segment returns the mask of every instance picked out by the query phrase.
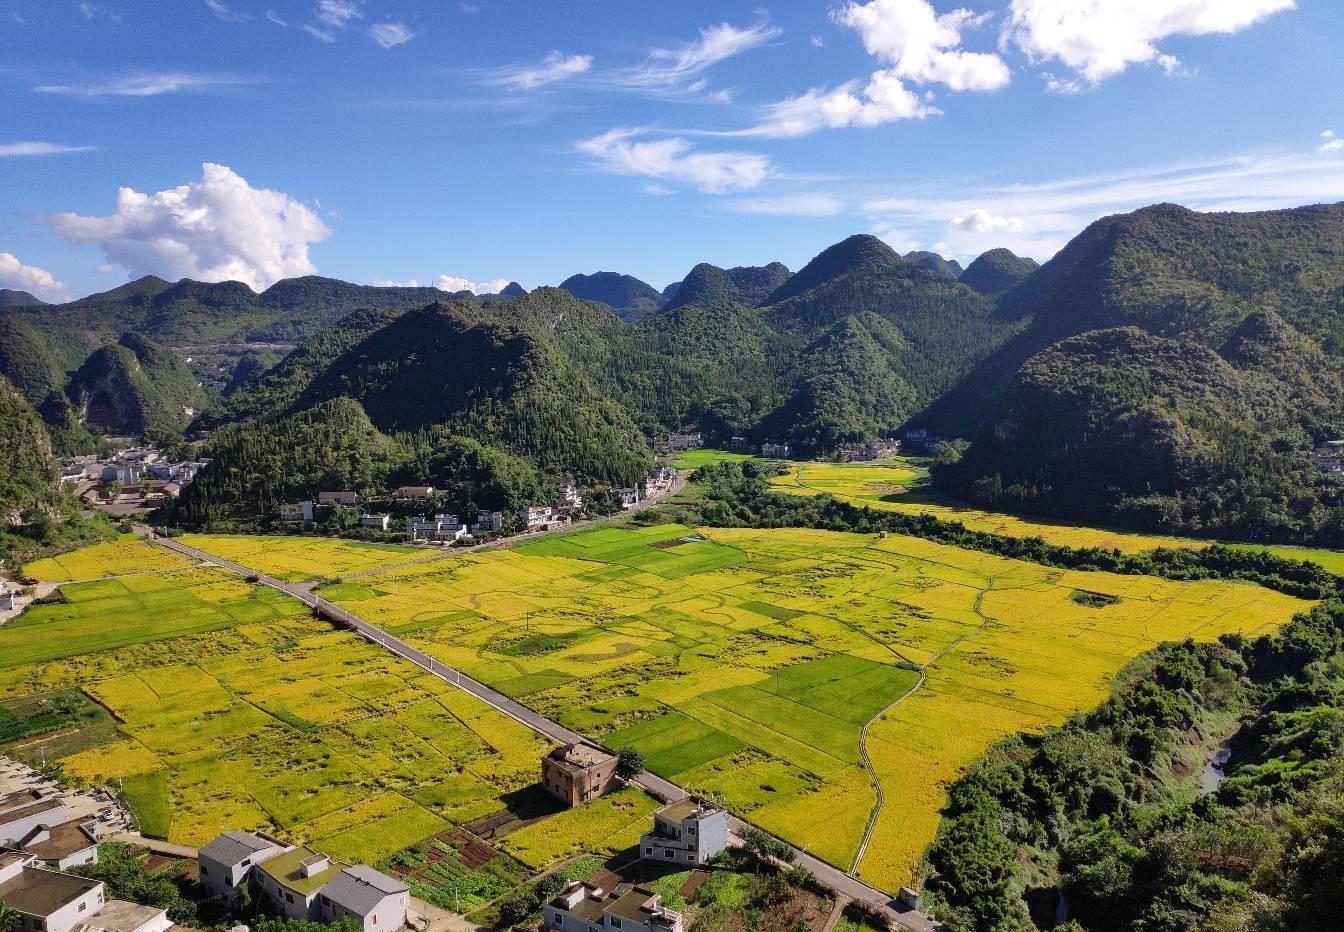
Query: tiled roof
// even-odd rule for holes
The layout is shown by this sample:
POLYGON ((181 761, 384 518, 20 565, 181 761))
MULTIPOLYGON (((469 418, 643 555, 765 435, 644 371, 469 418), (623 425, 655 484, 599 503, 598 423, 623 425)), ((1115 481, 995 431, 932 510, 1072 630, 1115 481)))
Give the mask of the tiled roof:
POLYGON ((221 864, 235 865, 261 851, 274 847, 271 843, 251 833, 238 831, 223 834, 201 848, 199 853, 221 864))
POLYGON ((390 894, 405 892, 409 889, 405 884, 366 866, 360 865, 347 868, 333 878, 322 888, 321 893, 350 912, 362 916, 368 915, 375 908, 390 894))

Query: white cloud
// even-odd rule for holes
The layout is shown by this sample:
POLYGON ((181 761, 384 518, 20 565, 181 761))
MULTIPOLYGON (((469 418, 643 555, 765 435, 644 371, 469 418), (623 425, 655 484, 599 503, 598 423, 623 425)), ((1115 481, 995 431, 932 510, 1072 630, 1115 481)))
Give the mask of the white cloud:
POLYGON ((52 84, 40 85, 34 88, 36 92, 83 97, 123 96, 128 97, 146 97, 188 91, 207 91, 212 89, 246 83, 242 78, 224 75, 175 72, 151 73, 132 74, 122 78, 91 84, 52 84))
POLYGON ((649 177, 690 185, 708 193, 722 193, 756 187, 771 173, 770 161, 762 154, 736 151, 712 152, 697 152, 689 141, 676 137, 647 141, 637 140, 646 130, 636 129, 614 129, 604 134, 577 143, 578 150, 594 157, 601 169, 618 174, 649 177))
POLYGON ((800 96, 771 105, 764 120, 754 127, 732 134, 776 138, 803 136, 820 130, 854 126, 869 127, 904 119, 920 119, 941 113, 939 109, 922 100, 889 71, 876 71, 863 87, 857 79, 834 89, 812 89, 800 96))
POLYGON ((512 66, 500 70, 494 82, 498 84, 520 90, 530 90, 582 74, 590 70, 593 62, 592 55, 566 55, 558 50, 553 50, 538 65, 512 66))
POLYGON ((46 219, 58 236, 72 243, 98 243, 108 258, 134 275, 156 274, 169 279, 186 277, 206 281, 239 280, 260 291, 282 278, 315 273, 315 268, 308 255, 308 245, 325 239, 331 233, 313 210, 282 192, 255 188, 225 165, 205 163, 201 180, 152 194, 144 194, 127 187, 119 188, 115 213, 109 216, 84 216, 65 212, 46 219))
POLYGON ((26 265, 13 255, 7 252, 0 252, 0 287, 26 291, 46 300, 64 300, 67 295, 66 286, 58 280, 49 272, 37 266, 26 265))
POLYGON ((658 184, 647 184, 640 189, 643 193, 655 196, 670 196, 679 193, 674 189, 658 184))
POLYGON ((222 21, 239 23, 249 21, 253 18, 251 14, 237 12, 220 0, 204 0, 205 5, 222 21))
POLYGON ((816 48, 821 48, 825 47, 825 41, 823 37, 819 35, 812 35, 810 38, 811 45, 816 48))
POLYGON ((466 290, 478 295, 491 294, 498 294, 503 288, 509 284, 510 279, 499 279, 478 282, 459 277, 446 275, 439 275, 434 286, 440 290, 451 292, 466 290))
POLYGON ((318 20, 330 26, 339 28, 345 26, 352 20, 359 19, 363 16, 358 3, 353 0, 318 0, 315 9, 314 14, 318 20))
POLYGON ((284 27, 288 27, 288 22, 284 19, 273 9, 267 9, 264 15, 267 20, 279 26, 284 27))
POLYGON ((830 216, 841 212, 845 206, 842 201, 830 195, 819 193, 804 193, 769 197, 736 199, 724 202, 721 206, 730 212, 764 215, 789 216, 830 216))
POLYGON ((983 25, 987 18, 965 9, 956 9, 940 16, 927 0, 872 0, 868 4, 850 3, 836 12, 836 20, 858 31, 867 52, 888 66, 891 75, 921 84, 940 83, 955 91, 988 91, 1003 87, 1010 82, 1009 68, 997 54, 966 51, 961 48, 961 33, 965 29, 983 25))
POLYGON ((79 3, 79 10, 86 20, 105 19, 115 22, 121 22, 120 14, 108 8, 85 0, 79 3))
POLYGON ((1344 150, 1344 138, 1337 138, 1336 133, 1330 129, 1320 132, 1321 143, 1317 149, 1318 153, 1325 153, 1335 151, 1344 150))
POLYGON ((1011 231, 1020 231, 1024 225, 1019 217, 1004 217, 993 214, 983 209, 976 208, 964 216, 957 216, 951 221, 953 226, 964 231, 976 233, 1011 231))
POLYGON ((302 27, 303 30, 314 37, 325 43, 335 43, 335 37, 331 31, 322 28, 310 23, 305 23, 302 27))
POLYGON ((98 148, 94 146, 73 146, 37 141, 22 141, 14 143, 0 144, 0 157, 23 156, 36 156, 93 151, 98 148))
POLYGON ((375 23, 369 27, 369 33, 376 43, 386 50, 407 42, 416 35, 409 28, 404 23, 396 22, 375 23))
POLYGON ((1171 36, 1193 36, 1237 32, 1277 12, 1295 8, 1295 0, 1011 0, 1001 42, 1015 44, 1035 62, 1057 60, 1076 72, 1082 84, 1054 77, 1058 89, 1072 90, 1094 85, 1125 70, 1130 64, 1157 63, 1169 74, 1183 73, 1178 59, 1160 51, 1156 43, 1171 36))
MULTIPOLYGON (((752 26, 739 27, 725 22, 702 28, 695 40, 670 47, 659 47, 651 50, 644 64, 608 75, 605 80, 618 87, 655 92, 676 92, 706 95, 709 83, 702 77, 710 68, 730 58, 763 45, 782 34, 782 30, 763 19, 752 26)), ((725 101, 728 97, 726 92, 720 91, 707 96, 713 101, 725 101)))
POLYGON ((1005 246, 1022 255, 1046 259, 1090 223, 1103 215, 1132 210, 1159 202, 1173 202, 1198 210, 1266 210, 1344 199, 1344 159, 1322 159, 1310 151, 1274 157, 1236 156, 1199 164, 1136 166, 1109 174, 1069 177, 996 187, 958 187, 920 197, 903 196, 873 199, 863 206, 881 236, 891 230, 903 236, 919 236, 924 242, 943 241, 955 256, 970 258, 991 247, 1005 246), (990 219, 978 223, 976 211, 1009 224, 990 219))

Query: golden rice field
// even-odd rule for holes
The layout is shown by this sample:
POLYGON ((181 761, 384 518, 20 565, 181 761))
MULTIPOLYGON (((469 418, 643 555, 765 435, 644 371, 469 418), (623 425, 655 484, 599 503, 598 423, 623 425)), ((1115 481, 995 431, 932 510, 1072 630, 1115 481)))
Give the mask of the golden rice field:
POLYGON ((505 797, 536 782, 539 758, 550 747, 524 726, 364 640, 314 620, 300 602, 214 567, 151 571, 161 551, 129 543, 123 556, 67 554, 66 565, 103 562, 135 575, 60 586, 65 602, 35 606, 0 630, 0 701, 78 686, 116 715, 122 740, 64 757, 66 772, 85 782, 121 780, 145 831, 178 842, 197 845, 225 830, 263 828, 315 845, 337 857, 374 862, 446 828, 502 809, 505 797))
POLYGON ((332 538, 272 535, 268 536, 233 535, 186 535, 179 538, 180 542, 288 582, 305 582, 389 567, 426 555, 425 548, 362 543, 332 538))
POLYGON ((90 580, 134 573, 141 573, 190 566, 191 560, 174 552, 140 540, 134 535, 127 534, 115 541, 99 544, 53 557, 41 559, 27 564, 24 569, 25 574, 42 582, 61 583, 79 580, 90 580))
POLYGON ((1178 583, 1155 578, 1063 571, 914 539, 800 530, 699 529, 662 525, 632 530, 606 529, 407 567, 323 589, 323 595, 573 729, 602 739, 609 747, 638 746, 654 770, 694 789, 717 795, 738 813, 839 866, 850 868, 876 797, 871 778, 860 762, 860 731, 872 719, 867 749, 887 800, 860 868, 863 877, 890 890, 906 881, 935 832, 946 785, 993 742, 1021 730, 1039 730, 1100 701, 1123 664, 1161 641, 1273 629, 1310 604, 1247 583, 1178 583), (1073 599, 1081 592, 1116 596, 1116 603, 1094 608, 1073 599), (927 667, 927 683, 914 691, 919 667, 927 667))

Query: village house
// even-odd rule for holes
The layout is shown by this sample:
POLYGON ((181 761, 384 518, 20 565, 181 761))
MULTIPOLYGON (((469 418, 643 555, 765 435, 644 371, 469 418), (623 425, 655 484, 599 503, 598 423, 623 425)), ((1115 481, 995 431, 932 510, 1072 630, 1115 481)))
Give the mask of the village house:
POLYGON ((429 486, 403 486, 397 488, 393 494, 393 500, 400 502, 423 502, 429 500, 434 494, 434 488, 429 486))
POLYGON ((322 886, 318 896, 318 919, 324 922, 336 922, 345 917, 351 918, 367 932, 394 932, 405 924, 409 897, 409 886, 370 867, 358 865, 346 868, 322 886))
POLYGON ((0 580, 0 611, 8 612, 17 610, 20 606, 19 595, 19 590, 10 587, 2 580, 0 580))
POLYGON ((469 529, 456 515, 438 514, 432 520, 422 516, 414 517, 408 524, 408 533, 410 541, 453 542, 469 535, 469 529))
POLYGON ((656 452, 662 453, 679 452, 703 447, 703 440, 701 432, 683 434, 671 434, 664 440, 655 441, 654 446, 656 452))
POLYGON ((615 787, 618 783, 616 772, 619 758, 594 746, 583 744, 572 744, 554 749, 542 759, 542 783, 547 792, 572 807, 603 795, 615 787))
POLYGON ((640 844, 641 856, 646 859, 684 864, 703 865, 727 847, 729 833, 728 814, 723 808, 692 798, 688 798, 665 806, 654 812, 654 828, 642 836, 640 844))
POLYGON ((251 878, 252 867, 288 850, 291 846, 263 834, 235 831, 221 835, 198 850, 198 865, 201 884, 209 895, 235 901, 244 885, 251 878))
POLYGON ((389 530, 390 519, 390 515, 386 514, 362 514, 360 520, 360 526, 364 528, 382 531, 385 532, 389 530))
POLYGON ((547 932, 593 932, 603 930, 618 930, 622 932, 682 932, 682 915, 661 905, 661 896, 644 887, 624 883, 618 885, 608 896, 600 887, 574 880, 563 891, 543 905, 544 926, 547 932))
POLYGON ((37 867, 35 856, 20 851, 0 850, 0 901, 19 914, 21 921, 16 932, 68 932, 81 922, 93 916, 104 906, 104 883, 98 881, 37 867))
POLYGON ((282 503, 279 507, 278 511, 280 523, 309 525, 313 522, 315 513, 314 503, 310 501, 295 503, 282 503))
POLYGON ((670 489, 676 480, 676 472, 671 466, 659 466, 642 482, 647 493, 660 492, 670 489))
POLYGON ((94 823, 90 821, 80 822, 69 821, 51 826, 41 825, 30 831, 20 842, 21 849, 35 857, 43 866, 56 870, 66 870, 73 867, 98 863, 98 843, 94 823))
POLYGON ((255 866, 254 883, 257 890, 264 894, 278 912, 288 919, 316 920, 319 914, 317 898, 322 887, 348 866, 305 846, 296 846, 263 861, 255 866))
POLYGON ((557 484, 558 494, 555 508, 563 510, 580 508, 584 503, 574 479, 563 479, 557 484))
POLYGON ((348 490, 339 491, 321 491, 318 495, 318 505, 324 505, 359 506, 361 498, 357 492, 348 490))
POLYGON ((787 443, 763 443, 761 447, 761 454, 763 457, 776 459, 787 459, 790 455, 790 445, 787 443))
POLYGON ((555 510, 550 506, 527 506, 519 510, 518 515, 520 520, 527 529, 531 530, 545 527, 555 519, 555 510))
POLYGON ((166 932, 175 926, 167 916, 166 909, 113 899, 108 901, 92 916, 74 926, 73 932, 166 932))
POLYGON ((53 827, 70 821, 69 811, 59 799, 45 795, 38 790, 23 790, 0 795, 0 846, 15 847, 35 829, 41 826, 53 827))
POLYGON ((497 511, 479 513, 476 520, 472 525, 473 534, 490 533, 495 533, 502 530, 504 521, 504 513, 497 511))
POLYGON ((630 508, 639 502, 641 496, 638 488, 624 488, 620 489, 612 490, 613 499, 623 508, 630 508))
POLYGON ((105 482, 117 482, 123 485, 130 485, 139 482, 146 472, 141 464, 125 463, 120 464, 110 463, 103 466, 100 473, 101 480, 105 482))
POLYGON ((751 445, 746 437, 738 436, 730 437, 729 448, 730 452, 745 453, 751 451, 751 445))

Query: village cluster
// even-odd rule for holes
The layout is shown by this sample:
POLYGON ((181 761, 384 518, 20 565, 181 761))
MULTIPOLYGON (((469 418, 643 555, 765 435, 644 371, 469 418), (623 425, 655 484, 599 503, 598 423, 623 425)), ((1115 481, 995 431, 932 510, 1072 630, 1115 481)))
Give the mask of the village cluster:
MULTIPOLYGON (((337 507, 359 510, 358 526, 373 532, 392 533, 403 529, 410 543, 452 544, 510 532, 531 532, 551 530, 576 520, 584 510, 585 499, 574 479, 564 478, 555 483, 552 503, 524 506, 513 513, 482 511, 472 520, 451 513, 415 514, 399 518, 399 513, 434 504, 438 490, 431 486, 400 486, 384 498, 367 498, 353 490, 321 490, 314 499, 280 504, 276 515, 283 527, 307 529, 327 522, 337 507)), ((599 491, 595 494, 609 495, 613 506, 628 510, 646 498, 670 490, 676 482, 676 471, 669 466, 659 466, 635 487, 599 491)))
MULTIPOLYGON (((76 820, 60 799, 36 789, 0 795, 0 901, 21 916, 20 932, 184 932, 160 908, 107 898, 104 882, 69 871, 98 863, 99 826, 94 820, 76 820)), ((330 923, 348 919, 366 932, 393 932, 407 925, 413 892, 405 882, 366 865, 343 863, 305 844, 292 844, 261 830, 225 832, 197 850, 197 866, 203 897, 229 909, 248 902, 285 919, 330 923)), ((609 892, 591 883, 572 882, 542 906, 546 928, 564 932, 592 932, 594 926, 630 932, 683 932, 681 914, 662 906, 659 895, 645 887, 622 883, 609 892)), ((640 837, 640 859, 683 866, 703 866, 729 845, 729 819, 724 808, 690 797, 667 804, 654 812, 650 829, 640 837)), ((542 759, 541 778, 546 791, 570 806, 577 806, 620 787, 617 756, 590 744, 558 747, 542 759)))
POLYGON ((182 491, 211 460, 204 458, 186 460, 170 458, 165 451, 150 446, 126 445, 104 455, 91 454, 71 457, 61 467, 61 478, 84 503, 117 513, 129 515, 142 509, 162 506, 179 497, 182 491))

